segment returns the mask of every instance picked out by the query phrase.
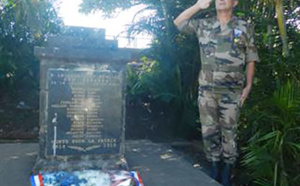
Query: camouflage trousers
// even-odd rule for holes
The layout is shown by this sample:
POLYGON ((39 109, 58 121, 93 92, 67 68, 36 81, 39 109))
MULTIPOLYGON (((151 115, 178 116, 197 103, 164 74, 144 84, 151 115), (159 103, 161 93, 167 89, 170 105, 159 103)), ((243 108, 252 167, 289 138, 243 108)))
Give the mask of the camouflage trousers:
POLYGON ((204 148, 208 161, 220 161, 222 158, 224 162, 234 164, 238 155, 236 138, 237 132, 237 124, 239 116, 241 90, 235 91, 237 90, 220 90, 210 87, 200 86, 199 89, 198 103, 200 115, 200 119, 202 126, 202 135, 204 146, 204 148))

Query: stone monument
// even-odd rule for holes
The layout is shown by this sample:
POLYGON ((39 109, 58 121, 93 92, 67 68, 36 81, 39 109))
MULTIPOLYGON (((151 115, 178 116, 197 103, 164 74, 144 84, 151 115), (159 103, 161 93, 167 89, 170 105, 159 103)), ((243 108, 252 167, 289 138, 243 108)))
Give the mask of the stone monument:
POLYGON ((125 103, 124 87, 125 85, 125 67, 126 63, 134 59, 138 54, 138 50, 126 49, 119 49, 117 45, 117 41, 105 39, 105 30, 79 27, 68 27, 62 35, 48 38, 47 47, 35 47, 35 55, 41 60, 40 69, 40 146, 39 157, 33 170, 71 170, 94 169, 126 169, 127 165, 124 157, 125 103))

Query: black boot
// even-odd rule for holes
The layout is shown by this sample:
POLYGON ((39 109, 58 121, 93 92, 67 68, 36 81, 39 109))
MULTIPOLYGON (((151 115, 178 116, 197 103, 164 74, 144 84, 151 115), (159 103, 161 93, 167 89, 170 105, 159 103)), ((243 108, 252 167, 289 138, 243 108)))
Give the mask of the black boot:
POLYGON ((221 175, 222 179, 221 182, 223 186, 232 186, 231 181, 231 174, 233 165, 229 163, 224 163, 224 164, 221 175))
POLYGON ((219 175, 219 168, 220 162, 218 161, 212 161, 210 164, 211 168, 210 166, 210 175, 212 179, 217 180, 219 175))

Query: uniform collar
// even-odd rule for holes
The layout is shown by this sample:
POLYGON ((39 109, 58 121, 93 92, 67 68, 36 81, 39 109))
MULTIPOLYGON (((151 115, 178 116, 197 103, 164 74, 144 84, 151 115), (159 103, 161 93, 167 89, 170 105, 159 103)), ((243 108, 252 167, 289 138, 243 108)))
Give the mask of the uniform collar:
MULTIPOLYGON (((227 22, 227 27, 230 28, 234 28, 236 25, 238 18, 236 16, 232 16, 228 23, 227 22)), ((220 22, 217 18, 216 15, 213 20, 213 23, 212 28, 215 29, 219 28, 221 27, 221 23, 220 22)))

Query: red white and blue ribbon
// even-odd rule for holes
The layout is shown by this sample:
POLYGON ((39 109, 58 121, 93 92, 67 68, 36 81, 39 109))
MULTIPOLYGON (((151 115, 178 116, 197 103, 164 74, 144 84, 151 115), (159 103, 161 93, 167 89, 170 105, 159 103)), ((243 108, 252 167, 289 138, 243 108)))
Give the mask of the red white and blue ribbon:
POLYGON ((135 179, 136 183, 137 186, 144 186, 141 176, 139 172, 140 171, 131 171, 132 177, 135 179))
POLYGON ((31 185, 34 186, 43 186, 43 179, 41 174, 37 174, 39 175, 33 175, 30 177, 31 185))

